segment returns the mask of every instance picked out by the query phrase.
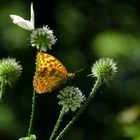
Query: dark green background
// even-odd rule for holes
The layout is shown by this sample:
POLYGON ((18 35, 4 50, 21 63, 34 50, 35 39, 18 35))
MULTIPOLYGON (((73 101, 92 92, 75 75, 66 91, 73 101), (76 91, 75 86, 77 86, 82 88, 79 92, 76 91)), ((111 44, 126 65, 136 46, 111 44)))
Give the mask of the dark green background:
MULTIPOLYGON (((65 65, 69 72, 73 72, 83 68, 85 69, 81 72, 76 74, 75 78, 71 80, 68 84, 79 87, 86 97, 89 93, 96 79, 86 76, 91 73, 90 68, 95 61, 102 57, 108 57, 112 58, 117 62, 118 68, 118 72, 116 76, 109 86, 104 85, 100 87, 94 99, 83 113, 78 120, 68 132, 63 139, 66 140, 140 140, 140 7, 137 0, 55 0, 51 0, 47 1, 39 0, 34 1, 34 5, 36 24, 36 28, 45 25, 47 25, 54 30, 54 34, 58 39, 57 43, 53 46, 52 50, 47 52, 56 57, 65 65)), ((14 140, 27 135, 27 131, 30 117, 32 93, 32 80, 34 73, 36 49, 31 47, 29 43, 29 32, 20 28, 13 24, 11 19, 9 18, 9 14, 16 14, 28 19, 30 18, 30 1, 18 0, 2 0, 0 6, 0 58, 13 57, 17 59, 23 67, 23 73, 20 80, 11 88, 6 89, 1 103, 0 104, 0 140, 14 140)), ((50 94, 39 95, 37 96, 35 116, 33 126, 33 133, 37 135, 37 140, 48 140, 59 113, 60 108, 58 105, 56 96, 60 88, 55 90, 50 94)), ((70 113, 66 115, 60 128, 60 131, 74 114, 70 113)))

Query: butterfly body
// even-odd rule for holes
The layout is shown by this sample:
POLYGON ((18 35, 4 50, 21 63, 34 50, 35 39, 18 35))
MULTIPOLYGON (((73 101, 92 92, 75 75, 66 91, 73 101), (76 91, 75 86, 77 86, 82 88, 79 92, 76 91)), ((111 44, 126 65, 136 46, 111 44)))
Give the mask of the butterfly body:
POLYGON ((68 73, 66 69, 62 63, 57 59, 53 56, 49 54, 41 52, 40 51, 37 55, 36 70, 35 75, 33 81, 33 85, 36 92, 40 94, 50 92, 55 88, 68 79, 74 76, 74 73, 68 73))

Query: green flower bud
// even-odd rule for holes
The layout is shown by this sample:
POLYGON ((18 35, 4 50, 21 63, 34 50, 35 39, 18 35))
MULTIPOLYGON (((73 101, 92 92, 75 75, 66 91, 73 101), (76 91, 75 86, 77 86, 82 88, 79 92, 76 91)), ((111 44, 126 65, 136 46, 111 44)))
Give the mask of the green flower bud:
POLYGON ((116 73, 117 71, 116 61, 115 63, 113 60, 114 59, 106 58, 102 58, 100 59, 94 64, 93 65, 91 69, 92 73, 91 75, 94 77, 96 77, 106 82, 112 79, 116 73))
POLYGON ((36 140, 36 137, 33 133, 32 135, 25 137, 20 138, 19 140, 36 140))
POLYGON ((22 70, 22 66, 18 63, 20 62, 15 61, 17 60, 13 58, 5 58, 1 60, 0 61, 0 83, 8 84, 11 85, 17 81, 18 78, 19 80, 19 75, 20 77, 22 70))

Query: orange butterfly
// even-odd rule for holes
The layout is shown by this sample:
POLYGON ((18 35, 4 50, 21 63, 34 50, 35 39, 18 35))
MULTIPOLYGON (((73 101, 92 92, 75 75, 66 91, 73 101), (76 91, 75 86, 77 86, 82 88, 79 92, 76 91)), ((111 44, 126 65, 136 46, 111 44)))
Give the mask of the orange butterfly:
POLYGON ((35 75, 33 80, 33 84, 34 88, 35 89, 37 93, 41 94, 45 93, 50 92, 56 87, 61 84, 61 83, 69 78, 74 77, 75 74, 73 73, 68 73, 66 69, 62 63, 57 59, 53 56, 49 54, 41 52, 38 52, 36 58, 37 61, 36 66, 36 70, 35 75))

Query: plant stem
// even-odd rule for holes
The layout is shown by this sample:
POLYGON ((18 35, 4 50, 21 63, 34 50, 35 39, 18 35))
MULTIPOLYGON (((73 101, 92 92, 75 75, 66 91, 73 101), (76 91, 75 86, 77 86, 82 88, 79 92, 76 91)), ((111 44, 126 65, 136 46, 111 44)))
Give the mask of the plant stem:
POLYGON ((35 110, 35 103, 36 95, 35 90, 33 90, 32 103, 32 107, 30 121, 28 131, 28 138, 30 136, 32 127, 34 114, 35 110))
POLYGON ((74 117, 72 119, 61 132, 55 140, 60 140, 69 129, 77 119, 83 111, 87 106, 91 100, 94 96, 101 83, 101 80, 99 79, 97 79, 94 85, 94 86, 91 91, 88 97, 87 98, 87 99, 81 107, 76 113, 74 117))
POLYGON ((62 120, 63 114, 64 116, 65 109, 66 108, 62 107, 62 110, 61 110, 57 121, 54 128, 49 140, 53 140, 52 139, 55 135, 60 124, 60 123, 62 120))
POLYGON ((4 87, 4 82, 1 82, 0 85, 0 100, 2 97, 2 95, 4 87))

